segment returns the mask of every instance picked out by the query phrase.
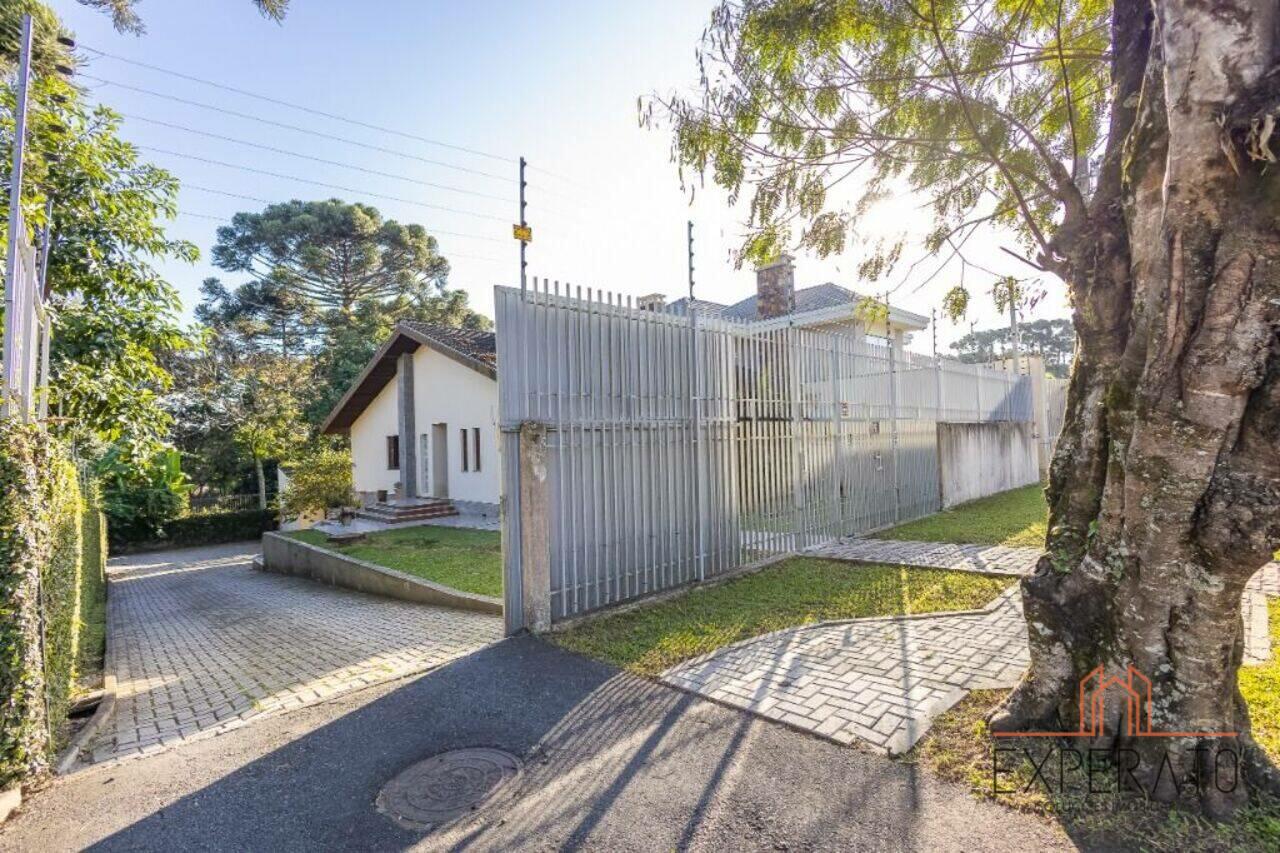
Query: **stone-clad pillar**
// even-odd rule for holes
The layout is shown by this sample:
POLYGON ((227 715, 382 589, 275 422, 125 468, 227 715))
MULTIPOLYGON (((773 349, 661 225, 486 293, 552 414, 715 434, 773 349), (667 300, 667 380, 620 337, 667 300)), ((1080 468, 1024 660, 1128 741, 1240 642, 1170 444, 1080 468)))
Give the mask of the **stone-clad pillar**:
POLYGON ((399 355, 397 370, 398 392, 398 419, 400 454, 400 469, 401 497, 413 499, 419 495, 416 481, 418 469, 414 393, 413 351, 399 355))

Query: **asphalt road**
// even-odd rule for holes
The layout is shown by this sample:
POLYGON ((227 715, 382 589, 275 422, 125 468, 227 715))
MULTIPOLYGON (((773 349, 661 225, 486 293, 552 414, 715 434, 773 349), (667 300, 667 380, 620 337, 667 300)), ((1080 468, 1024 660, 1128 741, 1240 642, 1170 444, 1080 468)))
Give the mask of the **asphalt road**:
POLYGON ((663 850, 683 849, 1040 850, 1072 846, 1062 831, 1043 821, 977 802, 961 788, 937 781, 908 764, 816 739, 630 676, 528 637, 497 644, 428 674, 354 693, 150 756, 84 770, 30 796, 22 811, 0 831, 0 848, 29 850, 92 849, 99 850, 536 849, 663 850), (405 830, 377 811, 373 803, 381 786, 409 764, 443 751, 468 746, 498 746, 523 758, 526 770, 495 802, 465 822, 431 835, 405 830))

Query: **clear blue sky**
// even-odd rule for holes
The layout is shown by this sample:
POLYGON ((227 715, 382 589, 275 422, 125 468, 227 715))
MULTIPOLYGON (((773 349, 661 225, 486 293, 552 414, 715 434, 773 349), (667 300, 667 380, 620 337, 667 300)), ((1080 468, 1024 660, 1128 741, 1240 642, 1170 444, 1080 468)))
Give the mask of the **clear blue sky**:
MULTIPOLYGON (((714 4, 709 0, 496 2, 297 0, 282 26, 261 19, 248 0, 149 0, 138 5, 149 32, 140 37, 117 34, 105 15, 68 0, 53 5, 86 47, 403 132, 407 137, 371 130, 203 85, 85 51, 83 74, 500 176, 492 178, 352 146, 86 79, 91 95, 126 115, 124 136, 147 149, 142 153, 182 179, 181 215, 171 230, 201 247, 201 263, 164 267, 191 310, 202 278, 219 273, 207 259, 219 218, 262 204, 199 190, 196 186, 270 201, 334 197, 370 202, 387 217, 472 236, 437 235, 451 263, 450 285, 466 289, 475 308, 491 314, 493 284, 518 284, 517 245, 509 234, 515 215, 515 163, 422 142, 418 136, 530 163, 531 274, 636 296, 654 291, 677 297, 686 291, 685 220, 695 221, 698 296, 732 302, 754 291, 753 272, 733 269, 728 252, 739 244, 743 215, 712 188, 699 189, 692 205, 669 159, 670 135, 637 126, 637 96, 691 87, 698 81, 694 50, 714 4), (161 126, 156 120, 407 178, 375 176, 161 126), (192 156, 351 188, 338 190, 201 162, 192 156), (428 187, 419 182, 449 185, 496 199, 428 187)), ((822 261, 802 255, 797 260, 798 287, 830 280, 865 291, 854 274, 862 249, 854 245, 846 256, 822 261)), ((934 266, 926 263, 892 301, 926 315, 955 281, 953 269, 916 288, 934 266)), ((914 210, 924 200, 904 197, 884 205, 879 217, 887 225, 924 219, 914 210)), ((1049 296, 1028 318, 1065 316, 1062 286, 1052 281, 1049 296)), ((994 236, 976 251, 997 270, 1027 274, 998 253, 994 236)), ((975 292, 979 329, 999 322, 987 296, 975 292)), ((943 343, 968 330, 941 325, 943 343)), ((928 349, 927 337, 912 348, 928 349)))

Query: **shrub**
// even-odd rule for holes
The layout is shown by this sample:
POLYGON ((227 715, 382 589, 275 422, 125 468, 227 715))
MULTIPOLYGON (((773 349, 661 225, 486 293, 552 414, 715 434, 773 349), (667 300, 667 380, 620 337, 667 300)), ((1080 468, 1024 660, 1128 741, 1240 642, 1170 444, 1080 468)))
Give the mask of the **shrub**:
POLYGON ((51 730, 56 734, 65 720, 74 681, 78 639, 82 542, 81 518, 83 509, 76 469, 70 459, 54 450, 44 471, 43 491, 46 501, 44 509, 49 515, 49 549, 41 572, 41 590, 44 618, 44 639, 43 650, 47 713, 51 730))
POLYGON ((120 538, 112 531, 113 553, 122 553, 223 543, 259 538, 265 532, 276 529, 277 523, 275 513, 269 510, 255 509, 224 513, 203 513, 189 516, 168 522, 158 531, 156 536, 132 540, 120 538))
POLYGON ((82 516, 83 553, 81 570, 80 613, 78 624, 76 679, 78 689, 95 686, 102 670, 105 650, 106 592, 105 566, 108 552, 106 519, 101 510, 100 488, 96 480, 89 476, 82 484, 85 510, 82 516))
POLYGON ((97 464, 97 471, 102 480, 104 510, 110 522, 109 531, 113 542, 125 543, 159 537, 165 524, 181 516, 187 511, 190 486, 180 467, 180 455, 173 449, 163 450, 144 462, 132 459, 119 447, 112 447, 97 464))
POLYGON ((0 788, 4 788, 47 765, 48 732, 43 701, 44 682, 40 632, 39 596, 40 570, 48 554, 49 518, 44 511, 44 491, 38 473, 46 459, 44 435, 30 426, 7 421, 0 423, 0 788))
POLYGON ((294 519, 311 512, 323 512, 328 509, 350 505, 353 499, 352 460, 349 450, 332 448, 319 448, 298 459, 289 472, 290 479, 280 498, 281 515, 285 518, 294 519))

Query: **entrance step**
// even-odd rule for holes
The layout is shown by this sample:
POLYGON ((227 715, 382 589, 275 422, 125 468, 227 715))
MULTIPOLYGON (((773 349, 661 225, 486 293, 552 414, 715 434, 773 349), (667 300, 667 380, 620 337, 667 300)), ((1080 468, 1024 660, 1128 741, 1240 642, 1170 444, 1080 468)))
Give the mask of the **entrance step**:
POLYGON ((444 517, 459 515, 451 501, 442 499, 400 503, 380 503, 361 509, 356 514, 358 518, 390 524, 402 523, 444 517))

